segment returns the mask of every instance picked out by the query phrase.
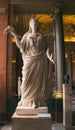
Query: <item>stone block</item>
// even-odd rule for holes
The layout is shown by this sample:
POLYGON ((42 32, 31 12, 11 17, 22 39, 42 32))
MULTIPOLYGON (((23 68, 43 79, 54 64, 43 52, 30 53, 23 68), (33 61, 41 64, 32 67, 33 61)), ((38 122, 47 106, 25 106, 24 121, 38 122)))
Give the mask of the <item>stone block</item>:
POLYGON ((52 124, 51 115, 48 113, 43 113, 35 115, 18 115, 17 116, 16 111, 12 117, 12 130, 52 130, 52 124))

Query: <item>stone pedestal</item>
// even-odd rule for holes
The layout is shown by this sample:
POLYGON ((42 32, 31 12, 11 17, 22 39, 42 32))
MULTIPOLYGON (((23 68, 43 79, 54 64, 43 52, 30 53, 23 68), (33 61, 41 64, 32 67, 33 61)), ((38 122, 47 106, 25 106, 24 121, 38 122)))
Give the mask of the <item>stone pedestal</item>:
POLYGON ((63 84, 63 124, 66 126, 72 126, 72 88, 71 84, 63 84))
POLYGON ((22 106, 18 106, 16 109, 16 114, 19 115, 36 115, 40 113, 48 113, 48 108, 46 107, 40 107, 33 109, 35 108, 28 108, 30 107, 27 108, 22 106))
POLYGON ((12 117, 12 130, 52 130, 52 124, 51 115, 48 113, 42 113, 35 115, 18 115, 17 116, 16 111, 12 117))

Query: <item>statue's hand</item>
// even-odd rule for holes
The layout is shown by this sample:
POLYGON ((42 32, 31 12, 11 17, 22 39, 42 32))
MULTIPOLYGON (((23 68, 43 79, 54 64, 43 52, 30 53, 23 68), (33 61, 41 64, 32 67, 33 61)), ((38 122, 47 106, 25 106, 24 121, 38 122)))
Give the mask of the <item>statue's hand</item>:
POLYGON ((10 33, 14 31, 14 28, 8 25, 4 30, 4 34, 7 33, 9 33, 10 31, 10 33))
POLYGON ((10 35, 13 35, 15 37, 21 38, 21 36, 17 34, 14 28, 8 25, 4 30, 3 34, 10 33, 12 34, 10 35))

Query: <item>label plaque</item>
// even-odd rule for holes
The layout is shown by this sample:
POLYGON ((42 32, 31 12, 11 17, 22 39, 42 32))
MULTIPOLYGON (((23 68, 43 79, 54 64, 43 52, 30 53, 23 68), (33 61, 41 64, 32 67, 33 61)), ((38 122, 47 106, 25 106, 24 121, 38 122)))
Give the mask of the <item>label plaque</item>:
POLYGON ((0 16, 2 14, 6 14, 6 8, 0 8, 0 16))

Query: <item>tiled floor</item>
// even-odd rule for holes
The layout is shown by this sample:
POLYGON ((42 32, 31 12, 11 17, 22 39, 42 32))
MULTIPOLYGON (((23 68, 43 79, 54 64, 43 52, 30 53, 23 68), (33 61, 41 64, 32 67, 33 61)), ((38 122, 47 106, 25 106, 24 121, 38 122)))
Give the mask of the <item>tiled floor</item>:
POLYGON ((12 129, 11 125, 4 125, 0 130, 12 130, 12 129))
POLYGON ((65 130, 65 128, 62 123, 54 123, 56 124, 52 124, 52 130, 65 130))
MULTIPOLYGON (((62 123, 54 123, 56 124, 52 124, 52 130, 75 130, 75 127, 69 127, 65 128, 62 123)), ((11 124, 7 124, 9 125, 0 126, 0 130, 12 130, 11 124)))
MULTIPOLYGON (((63 125, 64 124, 53 124, 52 126, 52 130, 65 130, 65 129, 63 125)), ((11 124, 7 125, 2 126, 0 130, 12 130, 11 124)))

